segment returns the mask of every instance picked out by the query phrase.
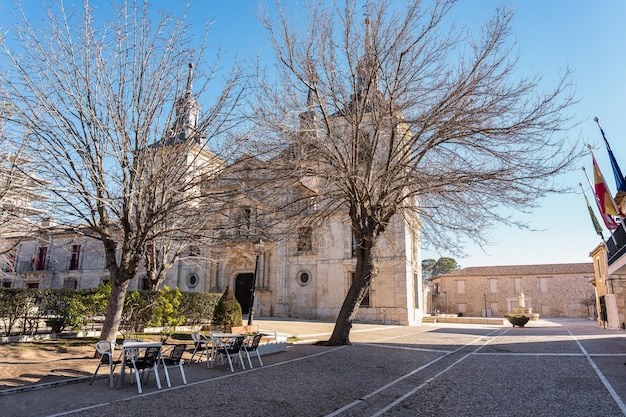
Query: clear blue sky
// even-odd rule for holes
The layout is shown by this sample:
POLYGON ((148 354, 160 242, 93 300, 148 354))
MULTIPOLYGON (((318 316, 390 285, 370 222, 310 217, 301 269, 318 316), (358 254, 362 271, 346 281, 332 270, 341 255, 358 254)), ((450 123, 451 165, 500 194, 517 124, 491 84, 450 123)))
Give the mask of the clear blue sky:
MULTIPOLYGON (((548 87, 568 65, 573 71, 576 95, 580 101, 573 110, 580 124, 567 133, 571 140, 591 144, 610 189, 615 192, 613 176, 600 133, 592 118, 598 116, 622 170, 626 172, 626 123, 624 101, 626 97, 625 62, 624 46, 626 42, 626 0, 605 0, 601 2, 591 2, 587 0, 520 0, 507 2, 492 0, 461 0, 453 12, 460 22, 474 24, 488 17, 495 5, 508 4, 517 10, 513 25, 512 39, 517 40, 521 55, 520 70, 524 73, 542 73, 548 87)), ((535 232, 505 227, 495 228, 490 234, 493 245, 482 249, 471 245, 464 246, 468 257, 454 257, 462 267, 492 265, 590 262, 588 255, 600 242, 592 226, 578 183, 583 182, 593 205, 592 195, 583 171, 579 169, 558 179, 563 184, 574 187, 576 193, 549 197, 529 216, 518 216, 528 221, 535 232)), ((191 6, 191 21, 201 33, 206 21, 214 21, 209 37, 210 44, 220 47, 229 56, 251 61, 258 55, 267 57, 271 51, 264 33, 256 18, 259 7, 258 0, 232 0, 228 2, 197 0, 191 6)), ((184 1, 153 1, 156 8, 164 7, 172 10, 184 1)), ((591 175, 591 156, 580 161, 591 175)), ((425 252, 424 257, 436 258, 450 254, 425 252)), ((40 2, 28 1, 25 7, 34 8, 40 2)), ((264 1, 270 6, 273 1, 264 1)))

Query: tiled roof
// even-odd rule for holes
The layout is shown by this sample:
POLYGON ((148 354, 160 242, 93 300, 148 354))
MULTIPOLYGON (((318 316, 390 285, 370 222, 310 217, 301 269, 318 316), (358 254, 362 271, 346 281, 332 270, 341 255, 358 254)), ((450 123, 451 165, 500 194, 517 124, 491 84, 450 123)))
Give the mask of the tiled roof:
POLYGON ((439 277, 482 276, 506 276, 539 275, 577 274, 594 274, 593 263, 569 263, 567 264, 553 264, 521 265, 492 266, 476 267, 469 267, 460 269, 446 274, 431 278, 434 279, 439 277))

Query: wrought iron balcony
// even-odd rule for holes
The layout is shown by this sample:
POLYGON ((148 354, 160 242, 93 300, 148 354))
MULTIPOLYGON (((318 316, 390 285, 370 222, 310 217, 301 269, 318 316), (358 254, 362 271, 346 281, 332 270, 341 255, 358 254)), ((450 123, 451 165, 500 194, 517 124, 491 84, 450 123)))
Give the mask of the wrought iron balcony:
POLYGON ((607 252, 608 266, 619 260, 622 256, 626 255, 626 232, 623 225, 621 225, 615 231, 612 236, 606 242, 607 248, 607 252))

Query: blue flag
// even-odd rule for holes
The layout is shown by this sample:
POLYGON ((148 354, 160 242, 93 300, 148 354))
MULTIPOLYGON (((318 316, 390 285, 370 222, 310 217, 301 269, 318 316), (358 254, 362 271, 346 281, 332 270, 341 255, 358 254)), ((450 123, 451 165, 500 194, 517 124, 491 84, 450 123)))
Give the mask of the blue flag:
POLYGON ((605 136, 604 132, 599 123, 598 117, 595 117, 594 120, 598 125, 600 129, 602 136, 606 146, 612 167, 616 183, 616 187, 618 191, 622 191, 626 192, 626 181, 624 181, 624 177, 616 160, 608 142, 605 136))

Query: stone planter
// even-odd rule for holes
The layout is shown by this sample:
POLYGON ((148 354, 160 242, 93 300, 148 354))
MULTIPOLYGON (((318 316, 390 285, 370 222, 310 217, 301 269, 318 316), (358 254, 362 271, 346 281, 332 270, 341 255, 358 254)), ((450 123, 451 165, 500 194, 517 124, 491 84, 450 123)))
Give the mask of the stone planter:
POLYGON ((525 316, 521 315, 505 315, 505 317, 513 326, 522 327, 530 320, 530 317, 525 316))

